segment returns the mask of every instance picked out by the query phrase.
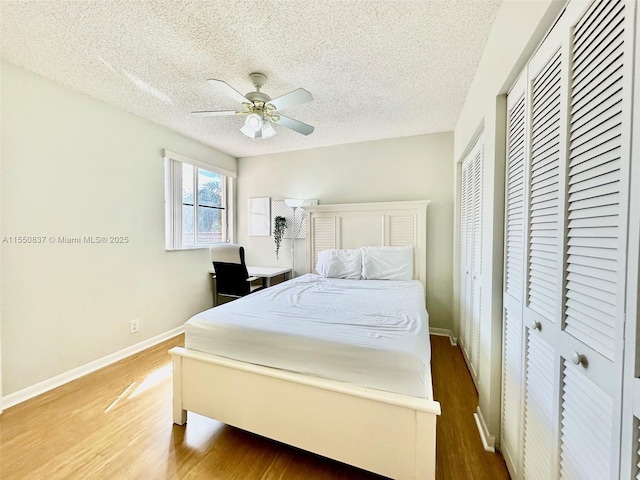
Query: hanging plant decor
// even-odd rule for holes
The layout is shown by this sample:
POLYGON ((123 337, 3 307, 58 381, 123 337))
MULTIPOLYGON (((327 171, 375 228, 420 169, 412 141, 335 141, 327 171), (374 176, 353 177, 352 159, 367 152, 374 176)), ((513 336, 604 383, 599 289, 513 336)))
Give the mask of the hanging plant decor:
POLYGON ((276 252, 276 258, 279 259, 279 251, 281 244, 282 239, 285 231, 287 222, 285 217, 281 216, 276 216, 274 220, 274 229, 273 234, 276 247, 275 254, 276 252))

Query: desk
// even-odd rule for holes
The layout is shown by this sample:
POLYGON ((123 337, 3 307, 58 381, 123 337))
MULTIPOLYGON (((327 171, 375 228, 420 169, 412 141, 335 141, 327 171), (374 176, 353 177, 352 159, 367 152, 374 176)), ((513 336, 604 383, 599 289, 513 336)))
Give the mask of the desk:
MULTIPOLYGON (((271 286, 271 279, 280 275, 284 275, 284 280, 287 280, 291 278, 292 270, 290 267, 280 268, 282 267, 254 266, 247 265, 247 270, 250 277, 256 277, 261 278, 263 287, 267 288, 271 286)), ((217 288, 215 284, 215 270, 211 269, 209 271, 214 281, 214 306, 217 306, 215 289, 217 288)))
POLYGON ((271 279, 275 277, 280 275, 284 275, 284 279, 287 280, 291 278, 292 269, 288 267, 283 268, 277 267, 251 266, 247 266, 249 276, 257 277, 262 278, 263 286, 267 287, 271 286, 271 279))

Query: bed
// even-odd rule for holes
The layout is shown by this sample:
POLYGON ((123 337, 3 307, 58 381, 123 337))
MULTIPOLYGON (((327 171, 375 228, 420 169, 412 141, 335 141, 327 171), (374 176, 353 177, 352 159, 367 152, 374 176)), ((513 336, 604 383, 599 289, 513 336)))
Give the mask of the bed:
POLYGON ((366 204, 307 206, 307 266, 310 273, 244 298, 198 314, 185 325, 185 348, 171 349, 174 376, 173 421, 184 425, 189 410, 220 421, 366 470, 397 479, 435 479, 435 428, 441 405, 433 400, 429 360, 428 322, 424 302, 426 267, 426 212, 428 201, 366 204), (320 252, 330 249, 356 249, 368 245, 412 246, 414 281, 332 279, 319 276, 313 272, 320 252), (394 299, 402 299, 408 313, 399 314, 393 309, 394 299), (392 333, 399 327, 412 333, 400 337, 392 333), (376 297, 383 303, 374 306, 376 297))

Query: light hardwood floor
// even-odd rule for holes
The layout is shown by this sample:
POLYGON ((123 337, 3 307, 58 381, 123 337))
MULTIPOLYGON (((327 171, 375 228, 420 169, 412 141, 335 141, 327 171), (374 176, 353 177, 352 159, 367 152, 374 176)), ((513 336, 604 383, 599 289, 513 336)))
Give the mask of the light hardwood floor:
MULTIPOLYGON (((378 476, 221 424, 215 420, 189 413, 186 427, 173 426, 171 411, 171 366, 167 349, 184 343, 180 336, 7 410, 0 417, 0 480, 110 479, 216 479, 259 480, 382 479, 378 476)), ((483 451, 472 415, 477 404, 477 395, 459 349, 450 345, 445 337, 432 337, 433 372, 435 396, 443 405, 437 428, 437 479, 509 479, 502 456, 483 451)))
POLYGON ((501 454, 484 451, 473 415, 478 405, 478 396, 460 349, 451 345, 448 338, 431 336, 432 354, 432 371, 435 399, 441 403, 442 414, 438 419, 436 430, 437 466, 436 476, 438 480, 501 480, 510 478, 505 462, 501 454))

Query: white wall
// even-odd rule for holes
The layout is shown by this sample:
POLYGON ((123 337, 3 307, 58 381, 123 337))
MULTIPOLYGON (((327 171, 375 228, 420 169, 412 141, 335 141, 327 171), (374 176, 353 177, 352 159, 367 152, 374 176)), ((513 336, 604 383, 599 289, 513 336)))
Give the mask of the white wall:
POLYGON ((45 243, 37 245, 2 244, 1 338, 3 395, 7 395, 177 327, 192 314, 211 306, 208 250, 166 252, 164 242, 164 170, 161 150, 165 148, 236 171, 236 159, 87 96, 67 89, 3 61, 2 66, 2 174, 1 178, 2 236, 46 236, 45 243), (128 236, 129 244, 58 244, 57 236, 103 236, 128 236), (132 335, 128 332, 131 319, 140 319, 140 332, 132 335))
POLYGON ((459 249, 460 169, 459 165, 481 129, 485 132, 485 158, 483 176, 484 181, 482 257, 482 323, 480 361, 480 376, 478 386, 480 413, 487 427, 485 433, 493 437, 499 437, 500 420, 503 258, 504 189, 506 125, 506 106, 505 95, 565 4, 565 0, 504 0, 499 10, 484 53, 454 130, 454 171, 456 225, 455 238, 455 251, 453 264, 455 324, 457 329, 459 296, 458 281, 459 264, 457 253, 459 249))
MULTIPOLYGON (((411 200, 428 199, 432 201, 428 208, 427 287, 426 301, 432 327, 452 328, 452 280, 453 178, 451 168, 453 148, 452 133, 440 133, 344 145, 239 159, 238 165, 237 218, 238 241, 245 246, 248 263, 259 265, 291 266, 290 240, 283 240, 279 261, 275 257, 273 237, 247 237, 247 198, 269 196, 273 201, 289 198, 317 199, 323 204, 411 200)), ((296 271, 301 274, 305 265, 305 244, 303 240, 296 240, 296 271)))
MULTIPOLYGON (((2 273, 2 259, 3 251, 2 242, 0 238, 0 415, 3 410, 3 404, 2 400, 3 396, 2 367, 2 334, 1 330, 2 322, 2 273)), ((2 232, 2 197, 1 193, 2 179, 2 160, 3 156, 0 150, 0 235, 2 232)), ((0 113, 0 132, 2 132, 2 116, 0 113)), ((0 93, 0 111, 1 113, 2 97, 0 93)), ((0 85, 1 83, 1 74, 0 76, 0 85)))

